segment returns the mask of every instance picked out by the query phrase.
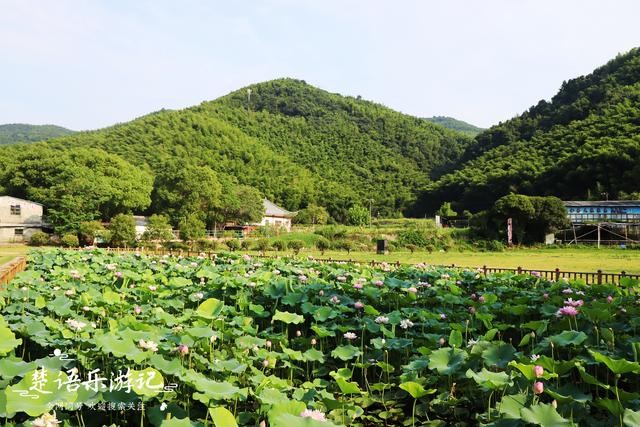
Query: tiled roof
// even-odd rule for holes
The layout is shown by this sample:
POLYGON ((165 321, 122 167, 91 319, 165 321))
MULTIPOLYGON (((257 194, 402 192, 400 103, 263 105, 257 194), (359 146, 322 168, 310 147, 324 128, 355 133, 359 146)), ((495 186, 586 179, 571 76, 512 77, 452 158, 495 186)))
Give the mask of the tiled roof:
POLYGON ((570 207, 619 207, 640 206, 640 201, 636 200, 613 200, 609 201, 564 201, 565 206, 570 207))
POLYGON ((283 208, 278 206, 272 202, 265 198, 264 198, 263 202, 265 210, 264 216, 285 217, 290 217, 295 216, 295 212, 290 212, 283 208))

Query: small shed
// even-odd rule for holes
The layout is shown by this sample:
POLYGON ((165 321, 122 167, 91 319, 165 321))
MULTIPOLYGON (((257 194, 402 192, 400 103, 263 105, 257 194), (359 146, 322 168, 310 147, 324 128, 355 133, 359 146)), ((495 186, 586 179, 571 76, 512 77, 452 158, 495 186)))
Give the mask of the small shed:
POLYGON ((296 212, 291 212, 277 205, 264 197, 263 203, 265 211, 264 215, 259 225, 262 226, 268 226, 279 227, 291 232, 292 219, 296 214, 296 212))
POLYGON ((40 231, 45 227, 43 216, 43 205, 39 203, 26 200, 10 196, 0 196, 0 243, 7 243, 24 242, 28 241, 35 232, 40 231))

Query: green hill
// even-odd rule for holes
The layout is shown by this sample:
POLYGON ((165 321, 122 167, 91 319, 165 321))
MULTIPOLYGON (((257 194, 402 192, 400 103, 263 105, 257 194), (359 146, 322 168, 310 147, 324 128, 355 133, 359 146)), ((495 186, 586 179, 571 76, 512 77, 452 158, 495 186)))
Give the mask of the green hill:
POLYGON ((75 132, 65 128, 53 125, 41 125, 19 124, 7 124, 3 125, 0 125, 0 145, 22 142, 32 142, 45 140, 70 134, 75 132))
POLYGON ((424 118, 428 121, 445 127, 462 133, 471 137, 474 137, 485 130, 485 129, 472 125, 468 123, 451 117, 441 116, 435 116, 430 118, 424 118))
MULTIPOLYGON (((326 206, 335 220, 344 221, 348 208, 354 204, 366 204, 373 198, 374 213, 395 217, 411 206, 430 180, 454 169, 471 140, 464 135, 418 118, 402 114, 375 103, 329 93, 294 79, 280 79, 250 86, 213 101, 180 111, 160 111, 123 124, 95 131, 82 132, 29 146, 29 150, 18 144, 0 149, 0 191, 55 205, 59 203, 54 197, 44 196, 48 184, 42 180, 49 174, 73 181, 79 171, 56 170, 53 164, 49 173, 36 173, 39 161, 48 165, 51 157, 64 157, 74 150, 99 150, 97 156, 104 160, 99 169, 103 175, 116 176, 105 166, 111 163, 123 170, 122 162, 152 179, 177 163, 208 168, 222 180, 252 187, 289 210, 297 210, 313 202, 326 206)), ((118 212, 117 203, 106 199, 109 192, 105 190, 105 200, 95 200, 101 214, 118 212)), ((79 191, 92 191, 92 187, 111 188, 103 181, 85 183, 83 178, 78 185, 79 191)), ((85 178, 90 165, 83 159, 82 173, 85 178)), ((131 183, 135 191, 148 191, 147 186, 138 187, 131 183)), ((130 210, 141 210, 141 201, 136 208, 128 204, 130 210)), ((152 207, 146 213, 153 213, 156 209, 152 207)))
POLYGON ((430 185, 417 204, 415 213, 433 212, 444 200, 453 201, 456 208, 474 210, 487 208, 498 198, 511 192, 533 195, 554 195, 568 200, 598 198, 605 192, 612 199, 640 189, 640 49, 636 48, 616 58, 588 75, 564 82, 558 93, 548 102, 543 100, 518 117, 499 124, 478 135, 463 156, 464 164, 457 170, 442 177, 430 185))

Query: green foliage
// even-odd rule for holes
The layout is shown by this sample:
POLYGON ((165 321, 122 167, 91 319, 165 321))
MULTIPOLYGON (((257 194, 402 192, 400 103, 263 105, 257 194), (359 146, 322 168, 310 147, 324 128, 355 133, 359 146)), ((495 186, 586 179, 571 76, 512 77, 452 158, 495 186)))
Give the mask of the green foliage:
POLYGON ((79 245, 79 241, 78 237, 74 234, 66 234, 61 237, 60 242, 63 247, 72 248, 78 247, 79 245))
POLYGON ((3 125, 0 125, 0 145, 17 143, 22 142, 32 142, 45 140, 71 134, 74 131, 53 125, 40 125, 18 124, 7 124, 3 125))
POLYGON ((451 202, 444 202, 436 212, 436 214, 442 217, 453 217, 457 216, 457 212, 453 210, 451 206, 451 202))
POLYGON ((110 244, 115 247, 130 246, 134 244, 136 239, 135 220, 133 215, 119 214, 112 218, 109 225, 109 229, 111 236, 110 244))
POLYGON ((163 243, 174 238, 171 225, 168 217, 164 215, 154 214, 147 218, 147 226, 141 238, 146 241, 159 241, 163 243))
POLYGON ((206 227, 204 221, 201 220, 199 214, 191 213, 193 214, 188 214, 182 217, 179 222, 180 237, 184 242, 193 241, 205 237, 206 233, 206 227))
POLYGON ((294 219, 295 223, 306 224, 310 224, 314 225, 319 224, 326 224, 329 218, 329 214, 323 206, 319 206, 314 204, 310 204, 310 205, 303 209, 298 212, 294 219))
POLYGON ((264 238, 263 238, 256 240, 255 247, 258 251, 263 252, 267 251, 270 247, 270 243, 268 239, 264 238))
POLYGON ((484 131, 485 129, 475 126, 460 120, 455 119, 450 117, 440 116, 435 116, 430 118, 426 118, 425 120, 462 133, 471 137, 474 137, 478 134, 484 131))
POLYGON ((475 210, 489 209, 496 199, 512 192, 531 195, 554 195, 565 200, 600 198, 605 191, 611 199, 638 191, 637 183, 640 179, 640 167, 636 161, 640 156, 640 123, 636 120, 640 112, 640 48, 635 48, 625 54, 617 57, 588 75, 564 82, 556 95, 548 102, 543 100, 518 117, 499 124, 478 135, 463 156, 465 163, 457 170, 440 178, 423 195, 415 212, 433 212, 443 200, 454 200, 457 206, 475 210))
POLYGON ((319 237, 321 238, 317 239, 315 245, 318 250, 321 251, 322 254, 331 247, 331 243, 328 239, 324 237, 319 237))
POLYGON ((220 223, 233 222, 239 224, 256 223, 260 222, 264 214, 264 207, 263 198, 260 192, 254 188, 244 185, 236 185, 226 180, 223 185, 223 192, 219 203, 212 216, 213 221, 220 223))
POLYGON ((41 231, 36 231, 38 232, 33 233, 30 238, 29 241, 29 245, 34 246, 44 246, 48 244, 49 242, 49 236, 48 234, 41 231))
POLYGON ((278 251, 283 251, 286 249, 287 245, 287 243, 283 240, 274 240, 271 245, 273 248, 274 249, 278 251))
POLYGON ((240 249, 241 248, 241 244, 239 240, 237 239, 226 240, 225 245, 232 251, 236 251, 240 249))
POLYGON ((348 209, 348 224, 358 226, 363 226, 368 224, 370 220, 370 213, 368 209, 360 205, 355 205, 348 209))
POLYGON ((104 225, 99 221, 86 221, 79 224, 78 233, 81 240, 83 244, 89 245, 93 245, 96 238, 100 237, 104 235, 105 229, 104 225))
POLYGON ((525 234, 525 229, 526 225, 535 215, 535 209, 529 197, 522 195, 510 194, 497 200, 493 209, 497 218, 504 220, 503 224, 506 228, 506 220, 512 217, 512 223, 514 242, 523 243, 525 234))
POLYGON ((295 254, 299 253, 301 249, 303 249, 305 245, 304 241, 296 239, 295 240, 291 240, 287 243, 287 247, 292 250, 293 250, 295 254))

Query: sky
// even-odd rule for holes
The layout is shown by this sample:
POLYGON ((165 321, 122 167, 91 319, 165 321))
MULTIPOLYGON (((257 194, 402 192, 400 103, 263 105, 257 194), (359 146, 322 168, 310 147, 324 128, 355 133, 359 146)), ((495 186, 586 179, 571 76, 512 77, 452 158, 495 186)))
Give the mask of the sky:
POLYGON ((281 77, 297 78, 331 92, 362 97, 414 116, 427 117, 445 114, 486 128, 517 115, 543 99, 550 99, 565 80, 589 73, 618 54, 640 45, 640 0, 439 0, 173 0, 0 0, 0 123, 56 124, 76 130, 94 129, 126 121, 163 108, 180 109, 213 99, 250 84, 281 77))

